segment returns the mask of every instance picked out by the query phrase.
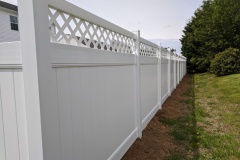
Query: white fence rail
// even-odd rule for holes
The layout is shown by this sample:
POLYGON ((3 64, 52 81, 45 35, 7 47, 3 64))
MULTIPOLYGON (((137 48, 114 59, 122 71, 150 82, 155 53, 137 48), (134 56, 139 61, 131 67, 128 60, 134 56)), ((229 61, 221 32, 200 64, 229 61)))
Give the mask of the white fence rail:
POLYGON ((140 32, 132 33, 64 1, 58 1, 52 0, 47 2, 34 0, 32 4, 23 0, 19 0, 19 10, 21 42, 4 43, 0 44, 0 160, 80 160, 91 160, 120 159, 136 139, 141 136, 143 130, 186 73, 186 59, 140 37, 140 32))

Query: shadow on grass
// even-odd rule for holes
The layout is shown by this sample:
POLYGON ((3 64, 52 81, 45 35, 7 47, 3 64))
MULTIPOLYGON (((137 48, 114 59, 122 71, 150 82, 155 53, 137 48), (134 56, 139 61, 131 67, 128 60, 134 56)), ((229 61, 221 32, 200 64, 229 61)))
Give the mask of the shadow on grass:
POLYGON ((170 156, 167 157, 166 160, 196 160, 200 158, 199 149, 198 142, 199 144, 199 134, 198 132, 200 128, 197 128, 196 113, 195 101, 194 84, 194 74, 187 74, 183 82, 187 89, 183 90, 178 93, 180 97, 180 98, 176 103, 180 105, 176 107, 182 106, 181 115, 175 118, 161 118, 160 121, 162 123, 170 128, 170 133, 169 133, 174 140, 174 142, 176 146, 174 150, 170 152, 170 156))

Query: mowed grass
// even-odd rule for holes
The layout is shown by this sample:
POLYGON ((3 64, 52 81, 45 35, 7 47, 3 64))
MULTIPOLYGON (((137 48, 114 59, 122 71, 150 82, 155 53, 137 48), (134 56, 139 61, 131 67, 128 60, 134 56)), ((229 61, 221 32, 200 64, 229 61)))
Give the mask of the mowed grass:
POLYGON ((233 159, 240 160, 240 74, 231 75, 229 76, 217 77, 213 75, 208 73, 202 74, 195 74, 194 77, 195 108, 195 112, 197 125, 198 139, 198 143, 200 159, 204 159, 235 160, 233 159))
POLYGON ((178 118, 172 119, 169 118, 163 119, 159 122, 171 127, 170 135, 174 138, 179 149, 177 149, 166 158, 168 160, 240 160, 240 74, 231 75, 229 76, 217 77, 208 73, 204 73, 200 74, 191 75, 192 83, 189 83, 190 86, 188 90, 182 93, 183 99, 180 103, 186 106, 190 111, 178 118))

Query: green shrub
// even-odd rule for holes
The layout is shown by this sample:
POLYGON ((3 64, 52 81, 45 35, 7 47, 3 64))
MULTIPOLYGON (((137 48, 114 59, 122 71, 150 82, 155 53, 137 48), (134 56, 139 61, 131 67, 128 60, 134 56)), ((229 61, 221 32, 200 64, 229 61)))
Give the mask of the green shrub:
POLYGON ((211 62, 211 72, 218 76, 228 75, 236 73, 240 73, 240 53, 239 49, 231 48, 226 49, 226 50, 215 55, 215 57, 211 62))

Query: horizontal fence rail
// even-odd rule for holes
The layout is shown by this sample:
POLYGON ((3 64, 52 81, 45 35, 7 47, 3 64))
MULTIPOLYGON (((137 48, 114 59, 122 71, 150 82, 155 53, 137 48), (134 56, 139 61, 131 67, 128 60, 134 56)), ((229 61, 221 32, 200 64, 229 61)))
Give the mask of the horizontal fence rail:
POLYGON ((19 0, 19 19, 21 42, 0 43, 0 154, 0 160, 14 160, 18 159, 31 160, 70 160, 81 159, 102 160, 121 159, 137 138, 141 138, 143 130, 183 78, 186 73, 186 58, 173 52, 168 48, 153 43, 141 37, 139 31, 133 33, 128 31, 65 1, 51 0, 47 1, 36 1, 32 4, 23 0, 19 0), (29 27, 34 28, 29 31, 29 27))

